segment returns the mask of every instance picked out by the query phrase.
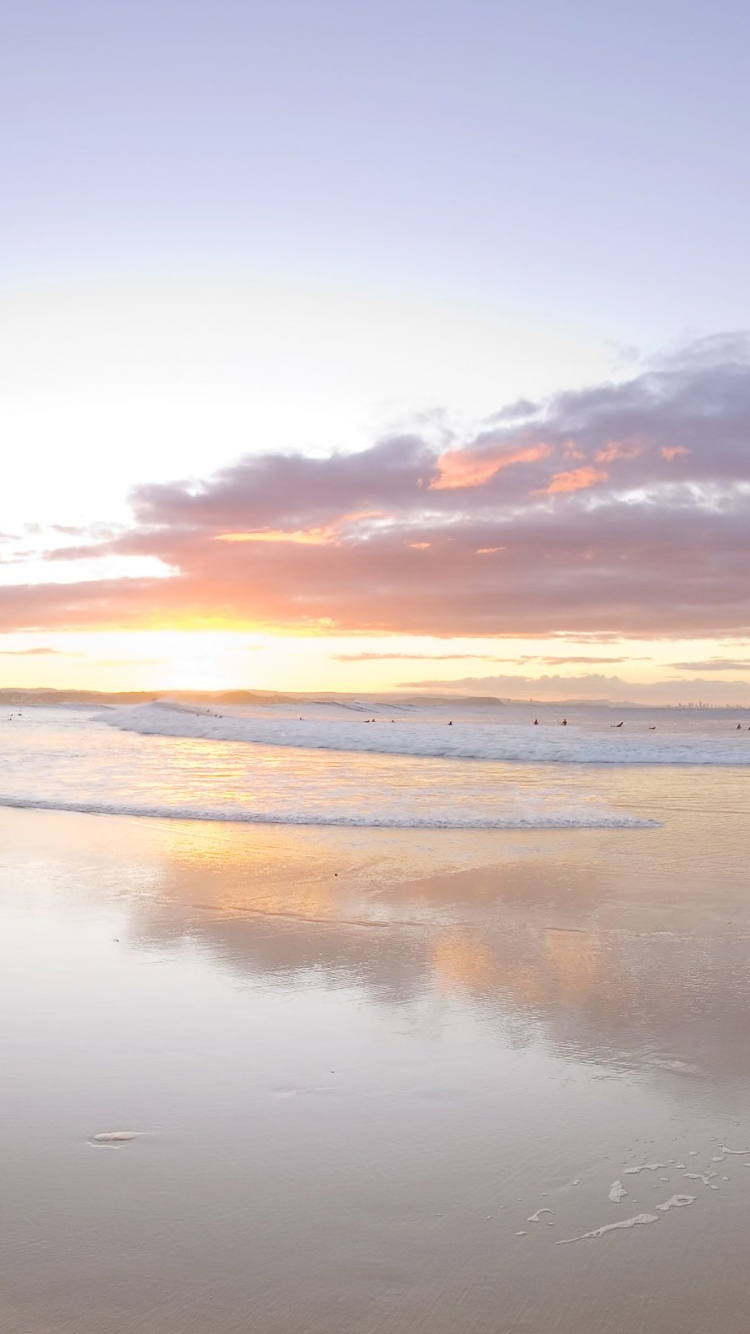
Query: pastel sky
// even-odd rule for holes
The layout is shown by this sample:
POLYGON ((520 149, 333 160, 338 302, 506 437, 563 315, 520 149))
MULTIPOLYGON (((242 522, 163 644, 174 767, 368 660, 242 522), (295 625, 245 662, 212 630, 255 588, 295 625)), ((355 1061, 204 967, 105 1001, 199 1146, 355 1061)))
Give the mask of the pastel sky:
POLYGON ((131 689, 242 687, 364 690, 428 684, 507 696, 750 702, 750 327, 748 121, 750 10, 740 3, 438 0, 292 1, 10 0, 3 7, 0 106, 4 208, 0 211, 0 684, 131 689))

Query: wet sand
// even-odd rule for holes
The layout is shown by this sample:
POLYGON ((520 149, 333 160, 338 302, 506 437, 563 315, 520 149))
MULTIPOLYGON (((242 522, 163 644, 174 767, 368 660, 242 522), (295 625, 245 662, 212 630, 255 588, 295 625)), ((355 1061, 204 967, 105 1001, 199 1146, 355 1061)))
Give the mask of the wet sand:
POLYGON ((7 1334, 220 1334, 516 1333, 600 1334, 642 1327, 685 1334, 746 1334, 750 1317, 745 1241, 750 1227, 750 827, 745 775, 727 775, 708 797, 687 773, 676 796, 665 775, 644 777, 663 829, 484 833, 246 827, 0 810, 0 995, 2 1025, 0 1328, 7 1334))

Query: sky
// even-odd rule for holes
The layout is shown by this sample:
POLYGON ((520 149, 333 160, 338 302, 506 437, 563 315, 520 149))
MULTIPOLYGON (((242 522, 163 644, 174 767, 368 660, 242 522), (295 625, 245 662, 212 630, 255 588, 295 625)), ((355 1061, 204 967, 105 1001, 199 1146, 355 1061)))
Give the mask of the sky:
POLYGON ((0 144, 4 201, 0 220, 0 685, 116 689, 237 688, 370 690, 431 687, 514 697, 750 702, 750 277, 746 260, 750 194, 747 160, 750 11, 742 3, 435 0, 293 2, 5 0, 0 47, 0 144))

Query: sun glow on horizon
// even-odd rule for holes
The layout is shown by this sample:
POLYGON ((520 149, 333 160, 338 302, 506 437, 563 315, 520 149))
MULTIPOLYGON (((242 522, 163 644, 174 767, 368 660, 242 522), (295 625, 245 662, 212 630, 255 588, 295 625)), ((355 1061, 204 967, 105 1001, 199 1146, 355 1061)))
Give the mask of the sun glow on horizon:
POLYGON ((628 689, 642 702, 679 699, 681 681, 686 699, 695 697, 695 680, 705 681, 702 698, 716 697, 716 702, 750 702, 750 644, 745 641, 646 641, 558 636, 541 639, 468 639, 381 635, 338 635, 322 628, 305 633, 289 630, 190 629, 186 628, 0 636, 0 688, 48 688, 111 691, 184 691, 265 690, 287 692, 366 692, 434 689, 521 698, 628 697, 628 689))

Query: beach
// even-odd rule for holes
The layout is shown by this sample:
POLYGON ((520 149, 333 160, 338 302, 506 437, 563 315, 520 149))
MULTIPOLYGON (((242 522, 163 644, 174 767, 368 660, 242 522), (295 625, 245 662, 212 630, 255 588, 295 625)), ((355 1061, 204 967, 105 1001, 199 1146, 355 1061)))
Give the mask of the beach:
POLYGON ((179 1334, 257 1329, 272 1334, 396 1331, 600 1334, 632 1328, 744 1334, 750 1291, 743 1245, 750 1219, 748 812, 747 769, 612 765, 590 782, 611 812, 640 823, 559 827, 385 827, 146 817, 48 809, 0 809, 0 891, 4 1098, 0 1107, 3 1231, 0 1322, 6 1334, 179 1334))
POLYGON ((2 11, 4 126, 0 326, 0 1334, 750 1334, 750 334, 746 286, 749 5, 414 2, 8 0, 2 11))

